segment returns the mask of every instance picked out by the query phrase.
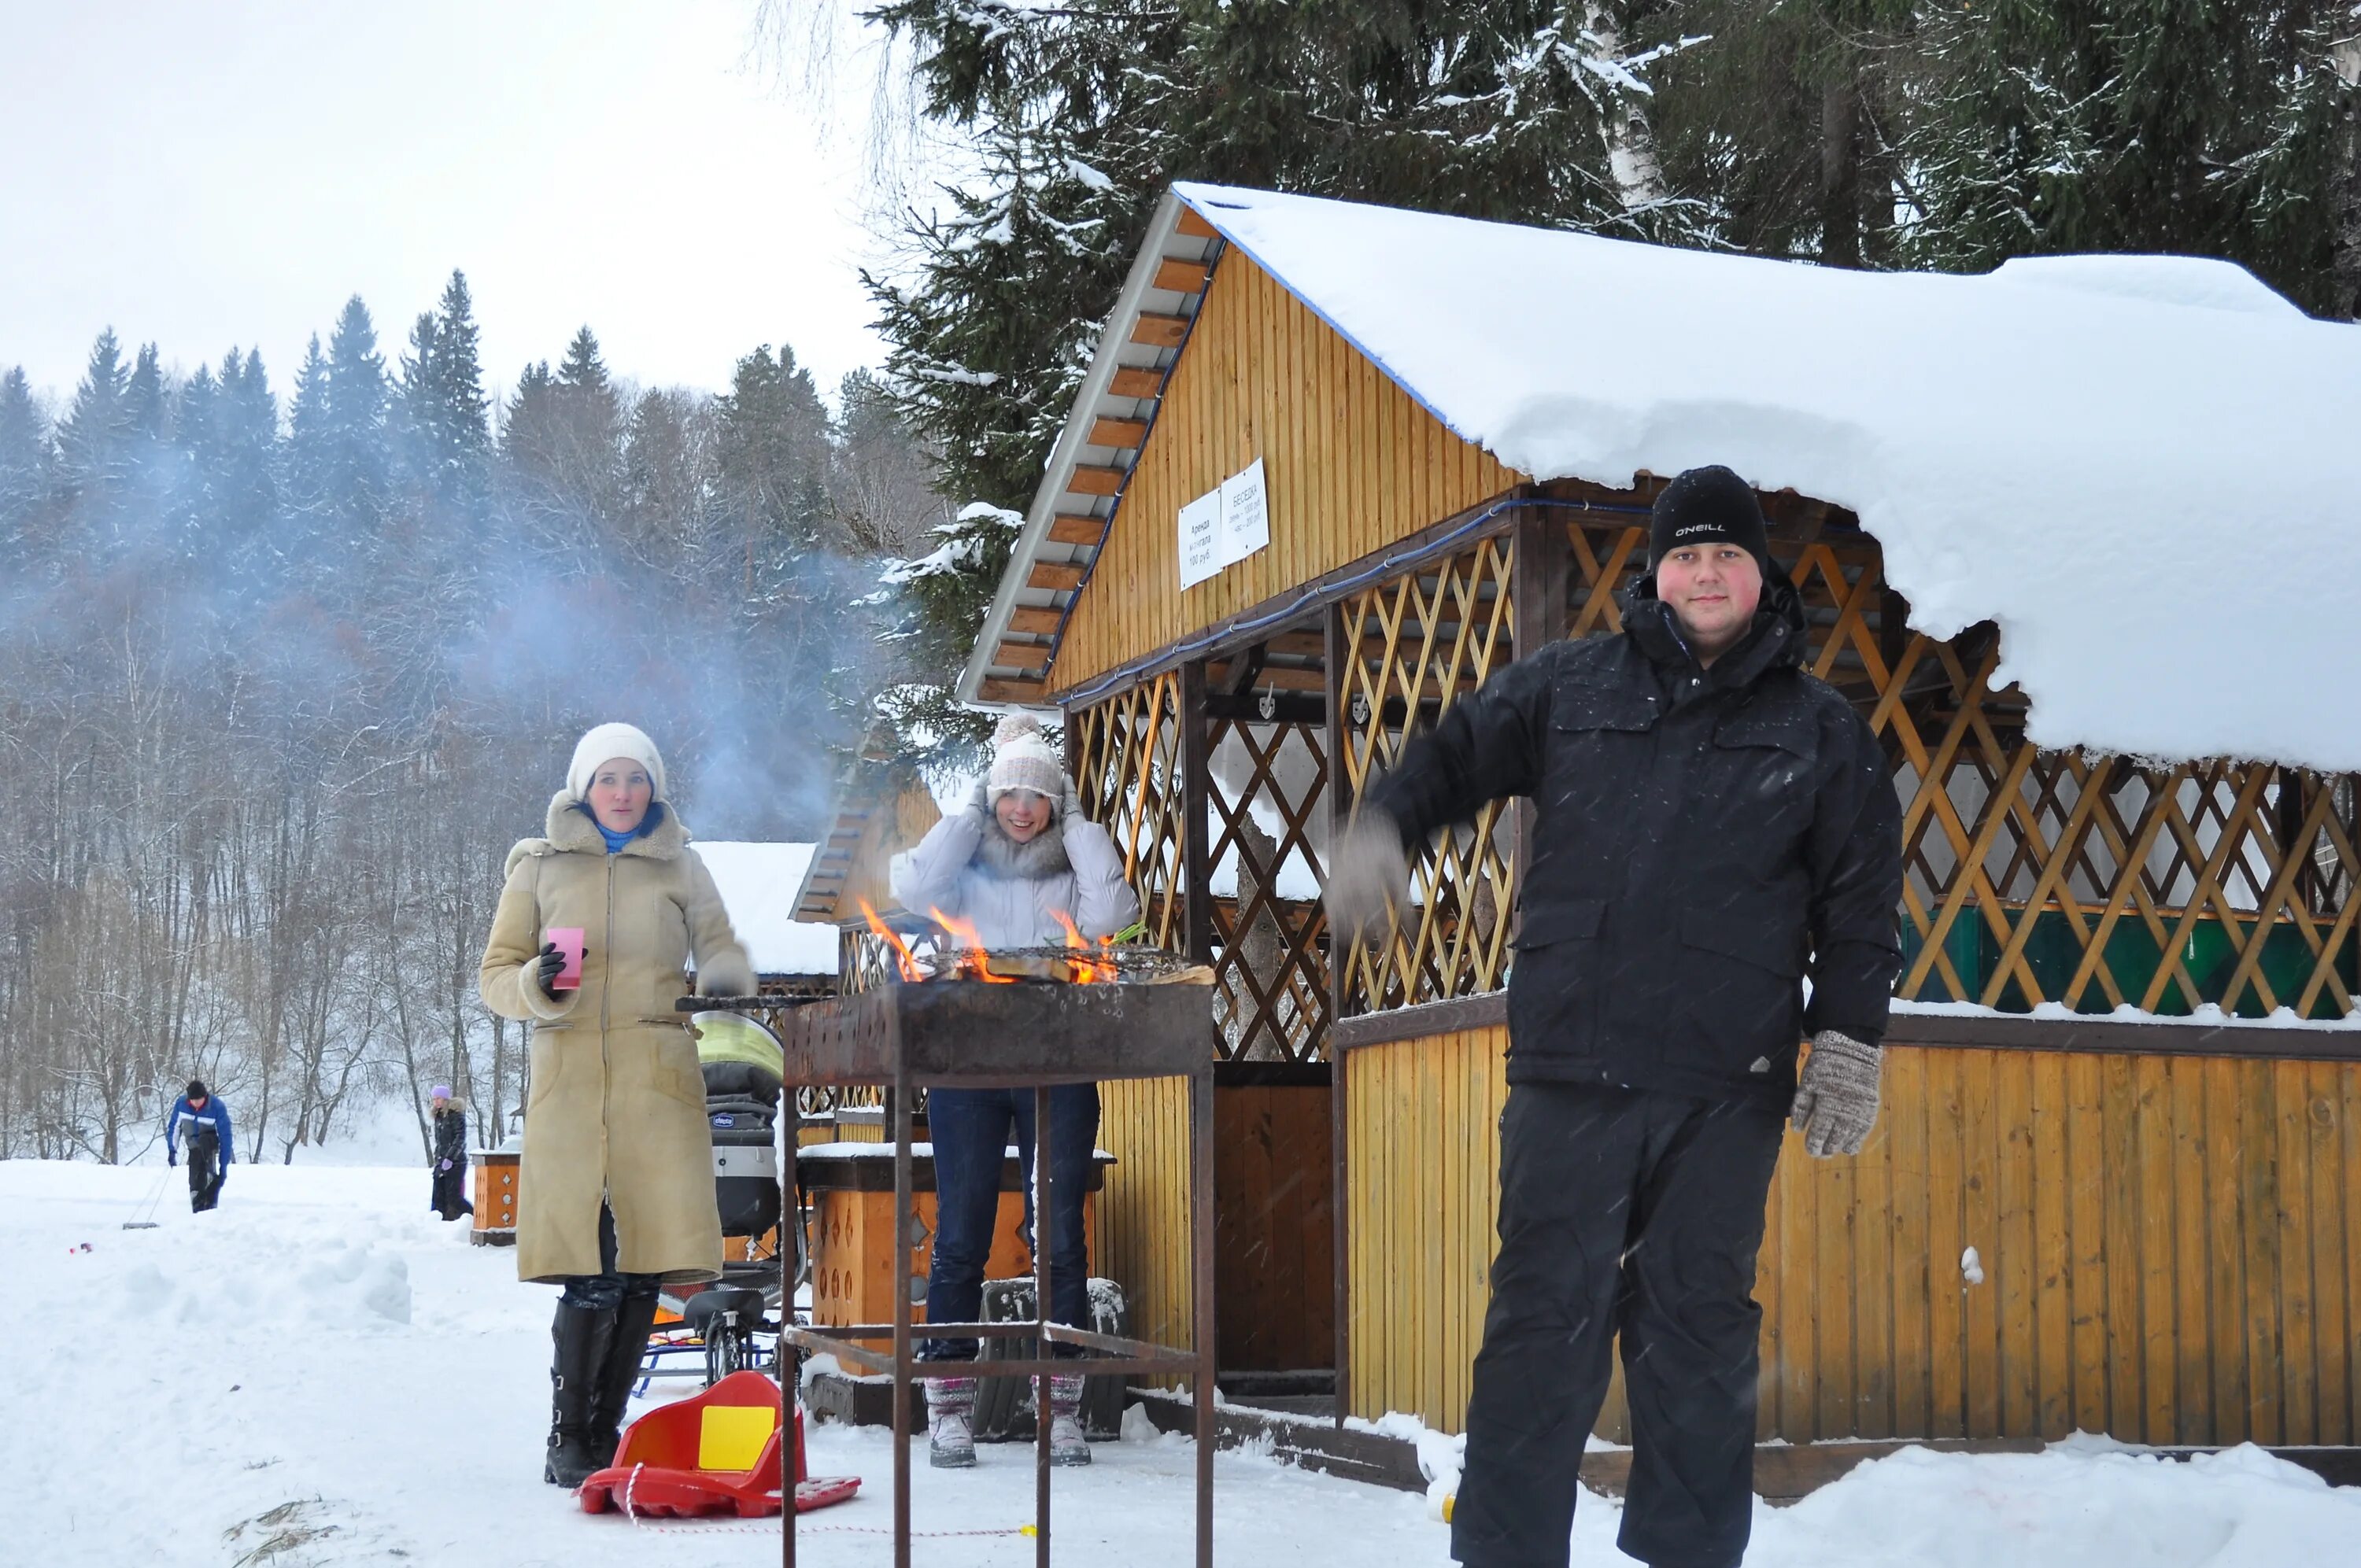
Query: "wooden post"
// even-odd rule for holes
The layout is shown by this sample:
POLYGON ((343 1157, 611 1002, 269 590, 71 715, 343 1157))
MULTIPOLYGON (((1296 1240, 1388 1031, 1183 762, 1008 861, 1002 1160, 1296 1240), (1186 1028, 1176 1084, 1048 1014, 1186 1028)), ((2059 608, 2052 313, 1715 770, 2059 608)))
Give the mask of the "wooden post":
MULTIPOLYGON (((1332 1069, 1332 1240, 1334 1404, 1334 1423, 1341 1431, 1349 1410, 1350 1308, 1348 1233, 1346 1054, 1335 1042, 1334 1025, 1345 1015, 1345 937, 1332 927, 1329 931, 1330 1039, 1322 1043, 1332 1069)), ((1326 688, 1325 737, 1329 760, 1328 778, 1329 855, 1333 860, 1354 804, 1345 751, 1351 743, 1350 718, 1345 708, 1345 672, 1356 651, 1348 643, 1342 605, 1331 605, 1323 614, 1326 688)))
POLYGON ((1186 954, 1193 962, 1211 963, 1213 930, 1209 817, 1210 773, 1206 674, 1203 660, 1195 660, 1182 666, 1178 685, 1180 764, 1182 778, 1182 873, 1185 879, 1184 916, 1186 954))

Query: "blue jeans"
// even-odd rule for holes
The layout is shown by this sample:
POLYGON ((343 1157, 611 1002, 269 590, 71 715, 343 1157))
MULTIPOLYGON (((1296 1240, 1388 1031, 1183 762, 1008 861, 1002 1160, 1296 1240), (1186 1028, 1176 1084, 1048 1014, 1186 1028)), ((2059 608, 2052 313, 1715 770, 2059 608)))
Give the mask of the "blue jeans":
MULTIPOLYGON (((1031 1177, 1036 1139, 1034 1090, 937 1090, 929 1092, 928 1108, 937 1192, 937 1221, 926 1310, 929 1322, 975 1322, 981 1310, 985 1266, 991 1252, 1005 1153, 1012 1130, 1027 1190, 1023 1236, 1029 1247, 1034 1233, 1031 1177)), ((1049 1091, 1051 1211, 1049 1228, 1051 1273, 1050 1321, 1086 1329, 1090 1323, 1088 1290, 1089 1261, 1084 1222, 1084 1184, 1090 1173, 1101 1107, 1095 1084, 1060 1086, 1049 1091)), ((973 1339, 928 1339, 919 1347, 922 1360, 957 1362, 975 1359, 979 1346, 973 1339)), ((1059 1346, 1054 1354, 1080 1354, 1071 1347, 1059 1346)))

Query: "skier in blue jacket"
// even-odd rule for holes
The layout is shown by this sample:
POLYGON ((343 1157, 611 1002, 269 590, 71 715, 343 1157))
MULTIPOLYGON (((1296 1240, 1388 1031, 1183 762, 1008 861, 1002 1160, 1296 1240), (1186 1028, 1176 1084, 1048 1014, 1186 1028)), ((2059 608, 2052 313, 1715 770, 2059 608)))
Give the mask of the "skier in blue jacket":
POLYGON ((226 1107, 210 1092, 203 1080, 192 1080, 173 1107, 165 1127, 169 1164, 178 1164, 183 1137, 187 1153, 192 1212, 216 1208, 219 1192, 233 1157, 232 1127, 226 1107))

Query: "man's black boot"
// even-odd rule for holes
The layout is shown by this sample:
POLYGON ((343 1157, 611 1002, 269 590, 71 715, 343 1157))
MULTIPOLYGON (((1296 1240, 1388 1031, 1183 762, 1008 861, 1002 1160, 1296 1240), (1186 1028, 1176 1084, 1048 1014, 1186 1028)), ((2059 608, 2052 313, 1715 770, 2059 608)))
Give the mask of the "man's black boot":
POLYGON ((568 1306, 561 1300, 553 1321, 553 1418, 546 1446, 544 1480, 570 1489, 577 1487, 597 1468, 591 1443, 591 1422, 596 1393, 614 1336, 616 1312, 568 1306))
POLYGON ((633 1387, 637 1383, 658 1306, 656 1295, 626 1295, 615 1315, 611 1341, 595 1387, 589 1425, 589 1453, 595 1470, 611 1464, 633 1387))

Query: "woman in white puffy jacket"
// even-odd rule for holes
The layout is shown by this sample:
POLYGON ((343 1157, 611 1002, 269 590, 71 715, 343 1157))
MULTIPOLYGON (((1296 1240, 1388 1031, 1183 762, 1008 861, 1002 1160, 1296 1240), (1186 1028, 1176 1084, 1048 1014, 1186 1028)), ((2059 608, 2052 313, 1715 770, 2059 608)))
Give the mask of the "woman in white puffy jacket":
MULTIPOLYGON (((1140 908, 1109 835, 1082 814, 1072 786, 1031 715, 1005 718, 995 734, 992 768, 962 810, 939 821, 894 870, 895 899, 911 913, 933 913, 973 929, 973 939, 990 949, 1063 946, 1067 919, 1086 938, 1111 936, 1136 922, 1140 908)), ((1029 1192, 1035 1137, 1033 1091, 937 1089, 928 1098, 938 1210, 926 1312, 929 1322, 976 1322, 998 1201, 1002 1162, 1012 1131, 1029 1192)), ((1083 1198, 1101 1108, 1094 1084, 1055 1088, 1050 1093, 1049 1172, 1053 1197, 1049 1222, 1053 1321, 1086 1328, 1089 1321, 1083 1198)), ((928 1378, 931 1464, 962 1468, 976 1463, 972 1427, 974 1378, 952 1376, 928 1378)), ((1091 1456, 1079 1422, 1082 1378, 1060 1375, 1049 1378, 1053 1464, 1087 1464, 1091 1456)), ((975 1359, 976 1341, 929 1339, 921 1347, 922 1359, 950 1365, 975 1359)))

